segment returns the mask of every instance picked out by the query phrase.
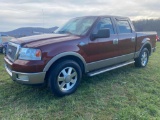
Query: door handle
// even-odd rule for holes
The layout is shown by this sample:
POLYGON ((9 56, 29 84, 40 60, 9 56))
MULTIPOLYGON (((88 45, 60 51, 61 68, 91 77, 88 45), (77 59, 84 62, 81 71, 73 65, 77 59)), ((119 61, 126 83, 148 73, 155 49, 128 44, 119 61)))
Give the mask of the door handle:
POLYGON ((118 44, 118 41, 120 40, 116 39, 113 39, 113 44, 118 44))
POLYGON ((77 45, 82 46, 88 45, 86 44, 88 43, 81 42, 77 45))
POLYGON ((135 42, 135 37, 132 37, 131 40, 133 42, 135 42))

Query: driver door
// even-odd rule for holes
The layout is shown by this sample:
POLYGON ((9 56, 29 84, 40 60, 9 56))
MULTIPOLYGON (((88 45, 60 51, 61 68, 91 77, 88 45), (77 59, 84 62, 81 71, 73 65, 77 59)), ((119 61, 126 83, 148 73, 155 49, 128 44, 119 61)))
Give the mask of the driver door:
POLYGON ((89 71, 90 71, 101 68, 105 67, 109 65, 112 65, 116 63, 116 59, 114 59, 118 54, 118 52, 116 50, 117 46, 116 41, 118 40, 118 36, 115 31, 114 26, 112 22, 111 18, 107 17, 102 17, 98 22, 95 27, 93 31, 93 34, 96 34, 100 29, 104 29, 105 28, 110 29, 110 37, 108 38, 97 38, 94 40, 90 40, 89 45, 89 52, 88 50, 90 62, 88 66, 89 71))

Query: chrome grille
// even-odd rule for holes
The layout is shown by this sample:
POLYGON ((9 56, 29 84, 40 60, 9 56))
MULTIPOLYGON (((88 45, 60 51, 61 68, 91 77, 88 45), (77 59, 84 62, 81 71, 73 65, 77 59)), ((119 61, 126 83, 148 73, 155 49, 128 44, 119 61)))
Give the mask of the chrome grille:
POLYGON ((7 57, 12 61, 14 61, 16 58, 19 47, 20 46, 14 43, 9 42, 7 48, 7 57))

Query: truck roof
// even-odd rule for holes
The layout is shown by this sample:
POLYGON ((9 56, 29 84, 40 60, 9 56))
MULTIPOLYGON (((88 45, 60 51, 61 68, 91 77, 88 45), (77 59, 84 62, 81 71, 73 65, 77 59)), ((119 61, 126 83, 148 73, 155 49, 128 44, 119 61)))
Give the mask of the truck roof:
POLYGON ((122 19, 129 19, 129 17, 120 16, 108 15, 97 15, 95 16, 80 16, 83 17, 112 17, 122 19))

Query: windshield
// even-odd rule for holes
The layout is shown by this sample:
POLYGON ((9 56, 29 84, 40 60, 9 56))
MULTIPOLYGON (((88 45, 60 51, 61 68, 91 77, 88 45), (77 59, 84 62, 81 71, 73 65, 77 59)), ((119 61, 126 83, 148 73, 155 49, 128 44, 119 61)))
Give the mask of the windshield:
POLYGON ((69 34, 78 35, 82 36, 80 35, 85 35, 91 27, 94 22, 95 22, 96 18, 97 17, 80 17, 82 18, 77 18, 73 19, 68 22, 62 27, 58 29, 56 33, 63 34, 69 34))

